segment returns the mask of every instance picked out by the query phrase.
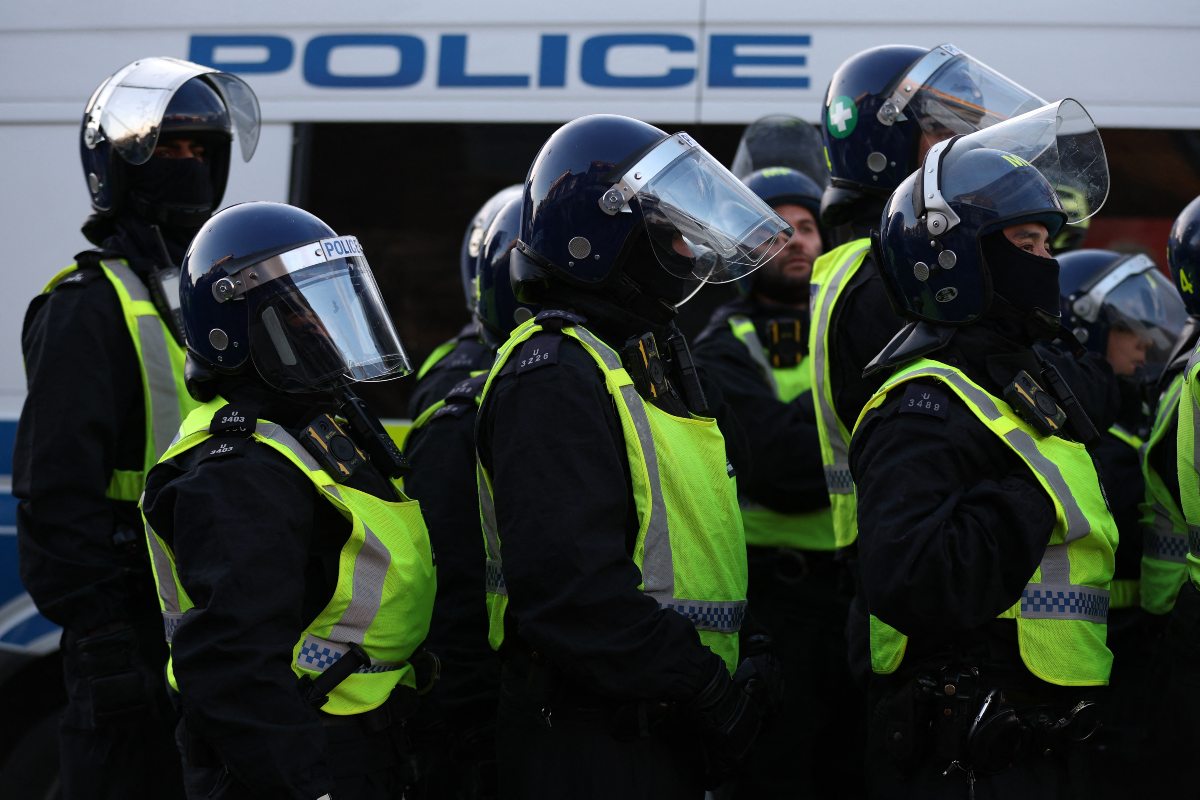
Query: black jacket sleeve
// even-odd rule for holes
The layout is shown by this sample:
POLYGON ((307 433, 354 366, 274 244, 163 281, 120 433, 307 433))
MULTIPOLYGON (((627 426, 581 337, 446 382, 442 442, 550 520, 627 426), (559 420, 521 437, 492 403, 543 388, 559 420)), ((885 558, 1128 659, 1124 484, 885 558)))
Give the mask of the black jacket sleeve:
POLYGON ((923 413, 902 413, 905 391, 900 387, 880 408, 870 411, 852 440, 849 463, 857 486, 859 538, 858 544, 863 590, 870 612, 910 636, 939 635, 969 630, 984 624, 1017 601, 1044 554, 1055 521, 1052 503, 1027 467, 948 390, 914 381, 906 385, 929 393, 946 413, 944 417, 923 413))
POLYGON ((681 699, 695 695, 718 668, 721 660, 701 643, 689 619, 661 607, 638 588, 642 576, 630 556, 638 528, 624 444, 614 406, 595 363, 575 341, 562 338, 556 363, 496 378, 481 410, 477 441, 480 458, 492 477, 509 603, 509 636, 514 630, 527 646, 539 651, 561 674, 587 691, 623 699, 681 699))
POLYGON ((829 504, 810 392, 788 403, 780 401, 747 353, 745 345, 727 329, 713 331, 694 346, 696 360, 705 368, 709 379, 719 385, 723 398, 741 430, 750 459, 749 470, 738 464, 739 492, 781 513, 793 513, 821 508, 829 504))
POLYGON ((317 537, 330 537, 329 520, 310 481, 281 456, 260 444, 236 439, 233 454, 200 461, 182 472, 167 463, 152 470, 143 507, 148 522, 173 548, 182 585, 195 604, 178 627, 172 644, 173 664, 189 732, 209 743, 237 781, 270 797, 314 798, 333 789, 326 759, 326 738, 317 714, 302 698, 291 664, 293 649, 308 621, 324 603, 307 597, 311 583, 320 581, 309 554, 317 537))
POLYGON ((28 392, 18 427, 14 451, 14 494, 18 499, 18 540, 22 581, 45 617, 82 633, 129 617, 131 608, 154 609, 154 598, 135 503, 109 501, 105 495, 114 468, 141 470, 145 437, 141 381, 136 355, 114 290, 97 270, 80 270, 48 295, 36 297, 27 313, 22 339, 28 392), (119 528, 128 542, 124 547, 113 540, 119 528))

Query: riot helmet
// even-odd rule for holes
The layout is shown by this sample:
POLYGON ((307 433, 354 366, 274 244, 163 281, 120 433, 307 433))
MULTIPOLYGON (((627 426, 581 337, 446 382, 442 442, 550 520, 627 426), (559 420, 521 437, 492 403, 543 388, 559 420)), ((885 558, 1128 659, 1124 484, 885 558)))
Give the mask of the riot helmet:
POLYGON ((889 200, 873 243, 884 284, 897 312, 907 319, 946 325, 968 324, 977 321, 991 306, 994 289, 1010 303, 1026 306, 1023 310, 1056 322, 1059 314, 1057 283, 1043 266, 1026 275, 1036 286, 996 270, 999 255, 1008 252, 1002 242, 985 253, 989 235, 1020 223, 1042 223, 1051 240, 1066 222, 1080 221, 1064 207, 1054 186, 1069 183, 1085 194, 1089 213, 1097 212, 1108 193, 1108 171, 1103 146, 1089 115, 1078 103, 1068 98, 987 129, 941 142, 929 149, 922 168, 902 182, 889 200))
POLYGON ((523 188, 523 184, 514 184, 499 191, 489 198, 476 212, 466 230, 460 250, 460 272, 467 311, 475 313, 477 301, 477 289, 476 282, 477 272, 486 234, 497 214, 510 200, 520 198, 523 188))
POLYGON ((509 199, 495 215, 482 239, 477 260, 478 289, 475 315, 479 323, 481 338, 494 349, 506 341, 514 328, 537 313, 538 307, 519 302, 516 298, 510 278, 511 253, 520 230, 521 200, 519 195, 509 199))
POLYGON ((188 356, 216 374, 232 375, 243 372, 252 363, 265 384, 284 392, 328 392, 355 382, 387 380, 405 375, 412 369, 392 323, 360 244, 354 236, 339 236, 320 219, 301 209, 280 203, 256 202, 234 205, 214 215, 195 236, 183 261, 180 296, 188 356))
POLYGON ((256 95, 240 77, 168 56, 136 60, 111 75, 95 89, 85 108, 81 128, 81 159, 94 211, 105 216, 127 212, 170 228, 196 229, 218 208, 227 185, 232 137, 236 134, 244 161, 250 161, 260 133, 260 114, 256 95), (155 158, 156 148, 163 148, 182 136, 196 145, 196 158, 155 158))
POLYGON ((1107 358, 1118 377, 1141 383, 1156 381, 1187 319, 1186 309, 1168 280, 1147 255, 1084 248, 1058 256, 1063 323, 1089 350, 1107 358))
POLYGON ((824 249, 826 238, 819 222, 822 189, 810 178, 797 170, 786 167, 769 167, 752 173, 743 179, 748 188, 780 215, 794 229, 783 251, 766 266, 737 281, 738 290, 744 295, 756 288, 768 297, 784 303, 801 303, 807 300, 812 264, 824 249), (806 218, 809 214, 812 219, 810 224, 806 218))
POLYGON ((891 44, 859 52, 841 65, 830 82, 822 108, 821 129, 832 179, 824 201, 825 225, 837 225, 851 220, 854 207, 865 197, 884 198, 918 166, 922 149, 953 135, 971 133, 1045 104, 1039 97, 948 43, 931 49, 891 44))
POLYGON ((751 173, 770 167, 788 167, 803 174, 823 188, 829 185, 829 171, 825 162, 821 137, 814 126, 797 117, 777 114, 763 117, 750 124, 743 133, 730 168, 735 176, 745 181, 751 173))
POLYGON ((730 282, 757 269, 782 248, 788 228, 779 217, 686 133, 669 134, 644 122, 617 115, 593 115, 576 119, 552 133, 533 162, 523 192, 520 236, 513 252, 512 278, 519 300, 538 304, 547 288, 557 285, 602 295, 639 309, 642 315, 669 316, 705 282, 730 282))
POLYGON ((1174 221, 1168 237, 1167 254, 1168 266, 1174 283, 1189 315, 1200 318, 1200 288, 1197 284, 1200 279, 1200 196, 1187 205, 1174 221))

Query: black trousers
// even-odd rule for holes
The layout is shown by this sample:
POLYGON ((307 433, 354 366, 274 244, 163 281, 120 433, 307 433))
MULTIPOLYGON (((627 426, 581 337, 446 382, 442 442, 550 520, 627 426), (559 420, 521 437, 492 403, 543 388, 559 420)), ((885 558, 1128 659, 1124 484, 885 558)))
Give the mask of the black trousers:
POLYGON ((1200 797, 1194 774, 1195 761, 1200 749, 1200 590, 1188 579, 1181 589, 1174 608, 1170 614, 1150 683, 1151 689, 1147 725, 1150 737, 1148 749, 1152 755, 1153 768, 1146 772, 1143 783, 1147 796, 1168 797, 1200 797))
POLYGON ((506 800, 577 800, 621 798, 625 800, 702 800, 704 796, 704 761, 699 732, 673 716, 662 721, 645 736, 620 740, 612 733, 614 703, 581 704, 562 701, 551 704, 530 687, 528 674, 507 663, 502 671, 497 730, 497 749, 500 797, 506 800), (549 708, 549 721, 541 709, 549 708))
POLYGON ((160 617, 156 614, 133 625, 83 637, 65 629, 61 642, 67 705, 60 722, 60 773, 63 800, 126 800, 130 798, 171 799, 184 797, 180 761, 173 739, 176 717, 165 687, 166 650, 160 617))

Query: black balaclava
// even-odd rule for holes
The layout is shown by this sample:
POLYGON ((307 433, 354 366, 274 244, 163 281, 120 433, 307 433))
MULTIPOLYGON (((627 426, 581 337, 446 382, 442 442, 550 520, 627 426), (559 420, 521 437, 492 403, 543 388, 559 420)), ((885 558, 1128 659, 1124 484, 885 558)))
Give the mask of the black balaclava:
POLYGON ((1028 343, 1039 340, 1051 340, 1058 335, 1060 323, 1059 316, 1060 295, 1058 262, 1052 258, 1044 258, 1025 251, 1010 242, 1001 230, 980 238, 981 250, 989 272, 995 297, 987 316, 1000 319, 1016 317, 1020 324, 1022 337, 1028 343))
POLYGON ((131 208, 134 214, 150 223, 159 225, 166 236, 182 243, 188 242, 211 215, 215 202, 211 171, 208 163, 197 158, 152 158, 144 164, 128 167, 126 171, 131 208))

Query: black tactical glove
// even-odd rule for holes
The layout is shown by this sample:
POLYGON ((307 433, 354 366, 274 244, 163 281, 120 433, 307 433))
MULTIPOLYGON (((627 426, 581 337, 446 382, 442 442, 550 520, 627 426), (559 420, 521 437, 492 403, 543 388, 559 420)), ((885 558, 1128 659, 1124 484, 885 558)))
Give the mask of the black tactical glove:
POLYGON ((704 749, 707 759, 706 788, 716 788, 737 771, 754 743, 764 719, 782 691, 782 680, 777 660, 772 655, 765 653, 744 659, 731 679, 722 663, 692 703, 692 711, 703 728, 704 749))

